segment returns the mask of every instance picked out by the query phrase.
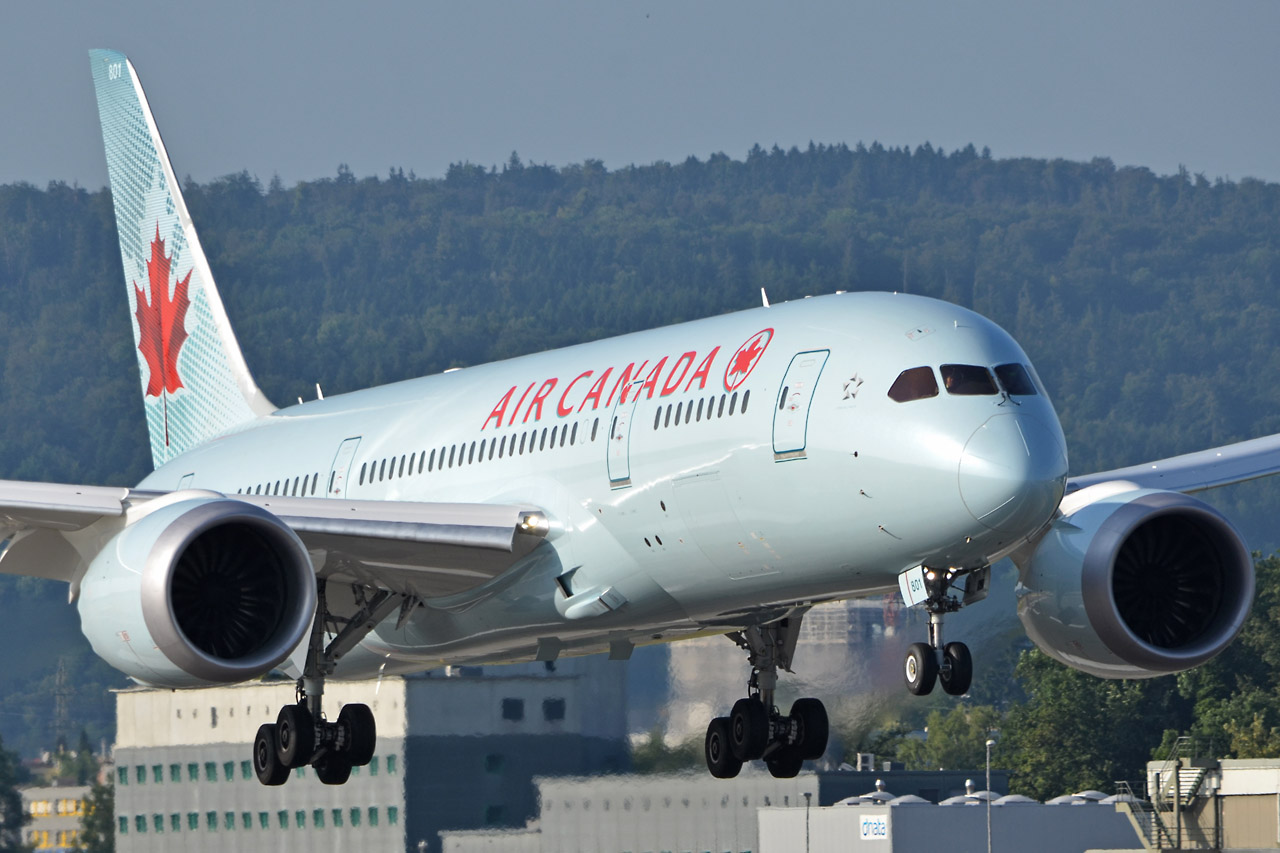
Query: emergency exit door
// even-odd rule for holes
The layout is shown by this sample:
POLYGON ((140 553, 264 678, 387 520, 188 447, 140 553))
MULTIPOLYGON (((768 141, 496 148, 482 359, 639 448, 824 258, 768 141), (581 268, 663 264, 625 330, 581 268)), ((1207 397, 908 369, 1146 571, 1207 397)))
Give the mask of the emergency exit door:
POLYGON ((814 390, 829 354, 829 350, 799 352, 792 359, 784 377, 774 412, 773 444, 775 461, 782 461, 804 457, 807 444, 807 426, 814 390))

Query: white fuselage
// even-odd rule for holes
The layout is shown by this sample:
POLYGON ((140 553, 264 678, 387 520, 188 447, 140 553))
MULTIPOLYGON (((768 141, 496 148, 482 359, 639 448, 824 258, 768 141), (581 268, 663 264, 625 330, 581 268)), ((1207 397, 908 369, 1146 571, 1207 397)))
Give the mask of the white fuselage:
POLYGON ((1066 474, 1064 441, 1055 412, 1037 379, 1035 393, 956 395, 940 385, 936 394, 898 403, 887 392, 903 371, 917 367, 1031 365, 1013 338, 974 312, 923 297, 876 293, 832 295, 756 309, 469 368, 289 407, 179 457, 144 480, 142 488, 201 488, 230 493, 325 495, 368 500, 494 502, 538 506, 552 522, 552 535, 519 566, 472 593, 432 602, 398 628, 391 618, 339 666, 338 675, 356 676, 384 663, 399 670, 469 660, 510 660, 736 629, 801 603, 895 590, 899 573, 915 566, 971 568, 987 565, 1042 528, 1058 504, 1066 474), (613 608, 600 614, 571 606, 606 593, 613 608))

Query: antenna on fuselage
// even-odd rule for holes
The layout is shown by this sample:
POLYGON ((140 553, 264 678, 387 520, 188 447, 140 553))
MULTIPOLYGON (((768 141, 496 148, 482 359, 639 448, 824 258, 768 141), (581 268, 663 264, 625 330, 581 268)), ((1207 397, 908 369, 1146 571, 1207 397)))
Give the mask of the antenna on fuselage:
POLYGON ((761 292, 763 308, 764 307, 769 309, 770 305, 765 288, 761 286, 761 292))

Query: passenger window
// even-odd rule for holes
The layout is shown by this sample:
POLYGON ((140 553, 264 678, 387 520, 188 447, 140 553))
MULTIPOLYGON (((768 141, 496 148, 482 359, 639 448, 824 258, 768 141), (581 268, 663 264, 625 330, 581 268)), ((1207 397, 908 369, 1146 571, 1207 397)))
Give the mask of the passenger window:
POLYGON ((451 445, 449 449, 448 467, 452 468, 454 465, 457 447, 456 445, 451 445))
MULTIPOLYGON (((561 427, 560 434, 559 445, 562 449, 565 446, 569 431, 568 424, 561 427)), ((553 436, 555 432, 553 428, 553 436)))
POLYGON ((673 409, 672 405, 668 404, 666 407, 665 414, 664 429, 670 426, 671 417, 673 409))
POLYGON ((573 425, 570 438, 570 446, 574 445, 576 442, 576 435, 578 428, 578 424, 576 421, 573 425))
POLYGON ((424 470, 424 465, 427 459, 427 455, 425 450, 418 455, 418 469, 417 473, 421 475, 424 470))
POLYGON ((363 485, 365 478, 367 466, 367 463, 362 463, 359 476, 358 485, 363 485))
POLYGON ((398 476, 403 477, 405 473, 405 468, 407 459, 405 455, 401 455, 400 464, 398 471, 398 476))
POLYGON ((415 452, 410 454, 409 459, 408 470, 410 475, 414 474, 413 469, 417 460, 417 453, 415 452))
POLYGON ((904 370, 897 378, 888 391, 888 396, 895 401, 901 403, 928 398, 935 397, 940 393, 932 368, 925 366, 904 370))
MULTIPOLYGON (((733 417, 738 397, 738 392, 734 391, 731 397, 728 412, 729 416, 733 417)), ((784 387, 784 397, 786 392, 784 387)))
POLYGON ((478 462, 483 462, 485 459, 485 454, 487 439, 481 439, 479 446, 478 462))
POLYGON ((548 431, 545 427, 542 430, 539 442, 539 449, 540 451, 545 449, 548 431))
POLYGON ((506 437, 504 436, 500 438, 498 448, 498 455, 499 459, 505 458, 504 457, 506 449, 506 437))
POLYGON ((596 439, 599 422, 599 418, 595 418, 593 422, 590 439, 593 443, 596 439))
POLYGON ((996 395, 998 391, 991 373, 987 368, 973 365, 941 365, 943 384, 950 395, 969 396, 996 395))
POLYGON ((550 434, 550 445, 553 449, 555 447, 558 429, 558 426, 552 426, 550 434))
POLYGON ((740 410, 740 414, 745 414, 747 410, 750 392, 749 388, 743 392, 743 397, 741 406, 740 410))
POLYGON ((720 418, 724 416, 724 412, 726 400, 726 395, 722 394, 720 397, 717 414, 717 418, 720 418))
POLYGON ((998 366, 995 369, 996 376, 1004 390, 1012 396, 1032 396, 1037 393, 1033 383, 1027 371, 1023 365, 1016 363, 1011 363, 998 366))
POLYGON ((662 412, 661 408, 655 410, 655 417, 653 427, 655 431, 659 428, 662 412))
POLYGON ((695 419, 697 422, 701 422, 703 411, 705 401, 699 398, 697 411, 695 419))
POLYGON ((522 433, 520 439, 519 450, 519 454, 523 456, 526 442, 528 437, 528 433, 522 433))
POLYGON ((468 454, 468 464, 474 463, 475 456, 477 443, 473 440, 471 443, 468 454))
POLYGON ((428 458, 428 466, 427 468, 428 472, 432 472, 434 470, 434 466, 436 453, 435 449, 432 449, 428 458))

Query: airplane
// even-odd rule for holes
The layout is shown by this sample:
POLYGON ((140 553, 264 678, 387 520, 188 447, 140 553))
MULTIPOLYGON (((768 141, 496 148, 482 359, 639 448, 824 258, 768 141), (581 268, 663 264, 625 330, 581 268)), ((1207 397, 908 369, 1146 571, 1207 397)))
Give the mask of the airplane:
POLYGON ((326 784, 340 784, 372 755, 377 725, 368 706, 347 704, 332 721, 322 711, 326 679, 358 679, 456 664, 544 661, 596 652, 626 660, 636 646, 722 633, 741 648, 749 668, 744 697, 708 723, 704 755, 711 775, 728 779, 757 759, 776 777, 791 777, 825 751, 829 721, 821 699, 801 698, 784 714, 774 703, 780 670, 790 673, 804 614, 817 603, 893 593, 928 612, 928 637, 910 646, 902 670, 910 693, 966 693, 974 666, 966 644, 944 638, 945 616, 986 597, 992 563, 1011 556, 1019 569, 1019 616, 1035 645, 1069 666, 1106 678, 1149 677, 1193 668, 1223 651, 1247 618, 1255 588, 1251 555, 1231 521, 1190 493, 1280 472, 1280 435, 1072 479, 1062 429, 1049 395, 1023 349, 996 324, 966 308, 915 295, 848 291, 761 307, 277 408, 258 388, 242 354, 137 75, 124 53, 93 49, 91 59, 155 471, 133 488, 0 481, 0 571, 65 581, 94 652, 137 682, 167 688, 195 688, 256 679, 275 671, 297 681, 297 700, 257 732, 252 749, 255 773, 265 785, 283 785, 292 769, 310 765, 326 784))

